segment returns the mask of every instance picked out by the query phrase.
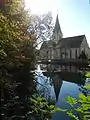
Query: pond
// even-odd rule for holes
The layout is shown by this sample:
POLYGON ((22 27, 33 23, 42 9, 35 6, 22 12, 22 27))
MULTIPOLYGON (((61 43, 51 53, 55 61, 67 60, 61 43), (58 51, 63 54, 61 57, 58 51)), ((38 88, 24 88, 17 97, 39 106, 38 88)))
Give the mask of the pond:
MULTIPOLYGON (((79 93, 80 93, 81 90, 83 85, 85 84, 86 79, 84 78, 81 79, 81 78, 80 74, 74 73, 67 73, 63 72, 65 73, 55 72, 51 73, 47 72, 42 72, 39 68, 37 71, 36 69, 37 79, 38 84, 37 87, 38 92, 39 90, 40 95, 44 95, 47 98, 49 98, 55 101, 55 105, 61 108, 68 108, 68 109, 70 108, 69 104, 66 103, 67 96, 69 95, 73 97, 77 98, 79 93)), ((51 120, 70 120, 72 119, 65 114, 66 113, 61 112, 57 112, 53 115, 51 120)))

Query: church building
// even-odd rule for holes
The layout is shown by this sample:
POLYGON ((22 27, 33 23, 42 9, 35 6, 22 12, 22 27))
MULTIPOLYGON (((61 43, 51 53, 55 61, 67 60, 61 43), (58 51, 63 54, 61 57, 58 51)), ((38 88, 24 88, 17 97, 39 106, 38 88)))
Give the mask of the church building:
POLYGON ((47 60, 52 59, 75 59, 79 58, 79 57, 82 52, 83 51, 89 59, 90 57, 90 49, 86 39, 86 36, 84 35, 82 35, 70 37, 63 38, 63 34, 61 29, 60 26, 58 16, 57 14, 55 26, 53 32, 52 39, 48 41, 44 41, 40 49, 40 59, 49 59, 47 60))

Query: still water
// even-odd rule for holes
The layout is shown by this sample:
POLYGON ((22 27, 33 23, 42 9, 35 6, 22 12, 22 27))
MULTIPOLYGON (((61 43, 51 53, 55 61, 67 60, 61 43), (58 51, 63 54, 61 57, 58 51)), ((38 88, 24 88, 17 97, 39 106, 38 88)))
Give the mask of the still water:
MULTIPOLYGON (((69 75, 65 74, 61 75, 63 74, 57 73, 51 73, 53 74, 46 72, 48 73, 44 72, 43 73, 40 69, 36 71, 37 77, 37 83, 38 81, 37 90, 39 91, 40 95, 44 95, 47 98, 49 98, 56 101, 54 102, 56 103, 55 105, 61 108, 68 108, 68 109, 70 108, 69 104, 66 103, 67 96, 69 95, 73 97, 77 98, 79 93, 80 93, 81 86, 85 84, 85 79, 81 79, 80 76, 79 76, 76 74, 69 73, 69 75)), ((62 112, 57 112, 52 116, 52 120, 73 120, 64 113, 62 112)))

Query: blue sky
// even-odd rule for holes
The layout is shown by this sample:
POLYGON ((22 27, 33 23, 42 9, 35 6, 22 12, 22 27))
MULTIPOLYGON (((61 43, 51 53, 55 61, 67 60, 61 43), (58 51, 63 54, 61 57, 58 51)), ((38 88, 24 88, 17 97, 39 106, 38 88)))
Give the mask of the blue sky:
POLYGON ((57 12, 59 16, 59 20, 60 24, 63 34, 64 37, 68 37, 73 36, 85 34, 90 47, 90 0, 32 0, 34 1, 30 0, 25 0, 26 2, 26 7, 29 9, 31 9, 31 12, 35 14, 42 14, 47 12, 50 11, 52 12, 52 15, 55 21, 55 18, 57 14, 57 12), (58 12, 57 11, 58 8, 58 12))
POLYGON ((58 0, 58 9, 59 17, 61 28, 65 37, 70 36, 85 34, 88 42, 90 46, 90 7, 89 0, 58 0))

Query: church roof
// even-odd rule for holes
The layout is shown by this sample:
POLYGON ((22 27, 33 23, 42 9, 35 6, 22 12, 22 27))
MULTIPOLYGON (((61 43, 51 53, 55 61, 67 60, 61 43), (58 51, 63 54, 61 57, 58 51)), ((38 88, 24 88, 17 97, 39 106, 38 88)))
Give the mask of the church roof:
POLYGON ((58 33, 58 32, 62 33, 60 26, 59 19, 58 20, 58 16, 57 14, 55 26, 53 32, 54 33, 58 33))
MULTIPOLYGON (((60 45, 60 47, 63 48, 79 48, 85 36, 86 35, 81 35, 79 36, 69 37, 65 38, 61 38, 58 43, 57 45, 61 44, 60 45)), ((52 41, 44 41, 43 44, 42 44, 40 49, 48 49, 46 48, 50 47, 51 44, 53 48, 54 45, 54 43, 56 47, 56 44, 52 41)))
POLYGON ((61 38, 58 44, 60 44, 60 47, 67 48, 79 48, 82 42, 84 37, 86 36, 84 35, 80 35, 82 36, 77 36, 64 38, 61 38))

